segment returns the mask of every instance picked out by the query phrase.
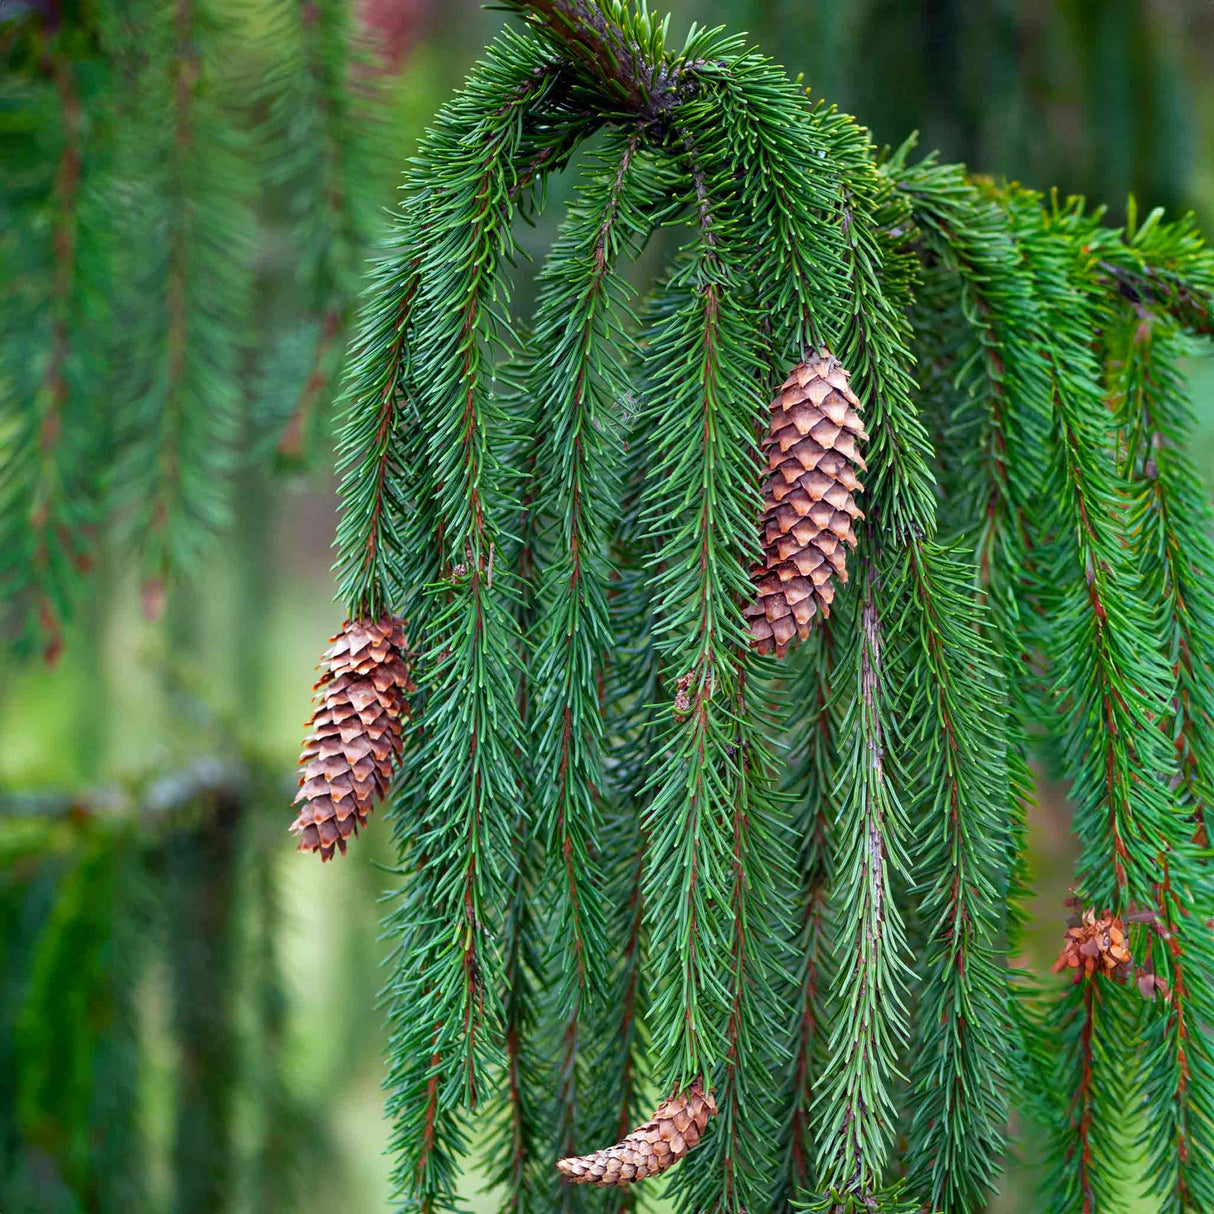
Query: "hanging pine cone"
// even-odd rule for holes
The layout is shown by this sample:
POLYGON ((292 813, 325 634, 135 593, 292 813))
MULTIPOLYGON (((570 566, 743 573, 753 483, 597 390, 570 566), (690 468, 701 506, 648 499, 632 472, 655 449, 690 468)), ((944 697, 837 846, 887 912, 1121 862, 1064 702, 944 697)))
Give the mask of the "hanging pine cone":
POLYGON ((409 714, 406 693, 413 691, 403 620, 386 615, 377 620, 362 619, 346 622, 321 661, 322 675, 314 686, 319 704, 312 717, 300 760, 300 789, 294 801, 301 806, 290 830, 300 835, 298 851, 320 851, 323 862, 332 858, 336 847, 345 853, 347 839, 363 826, 376 801, 385 796, 391 777, 393 764, 402 747, 402 727, 409 714))
POLYGON ((794 369, 771 403, 771 425, 763 444, 768 454, 768 472, 765 484, 765 510, 759 522, 765 562, 751 570, 758 598, 742 612, 750 622, 752 644, 759 653, 783 657, 795 634, 806 640, 815 614, 827 616, 834 596, 834 578, 846 583, 845 545, 856 546, 852 522, 863 517, 852 494, 864 490, 855 473, 866 468, 856 442, 868 440, 859 415, 860 402, 849 387, 849 373, 824 349, 794 369))
POLYGON ((572 1183, 591 1184, 602 1187, 627 1185, 665 1171, 699 1143, 709 1119, 717 1110, 712 1091, 705 1093, 699 1081, 694 1081, 683 1094, 671 1096, 661 1104, 650 1121, 632 1131, 618 1144, 586 1156, 565 1158, 557 1162, 557 1170, 572 1183))

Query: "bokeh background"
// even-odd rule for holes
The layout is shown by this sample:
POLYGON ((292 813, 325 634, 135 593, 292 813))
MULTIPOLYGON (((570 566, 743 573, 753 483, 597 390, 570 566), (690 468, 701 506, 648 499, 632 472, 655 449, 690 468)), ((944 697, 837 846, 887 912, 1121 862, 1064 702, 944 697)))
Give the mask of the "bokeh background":
MULTIPOLYGON (((0 1210, 7 1214, 111 1210, 116 1191, 128 1211, 373 1211, 389 1208, 387 1129, 381 1117, 384 1038, 375 998, 382 978, 381 897, 393 884, 387 831, 380 822, 331 866, 295 854, 287 832, 293 766, 319 648, 341 620, 329 567, 335 505, 324 397, 316 406, 306 451, 282 451, 275 473, 239 464, 231 473, 232 522, 189 577, 173 587, 164 610, 130 549, 102 535, 88 590, 53 665, 33 656, 0 655, 0 1210)), ((1102 199, 1119 215, 1131 190, 1143 205, 1193 211, 1214 235, 1214 3, 1204 0, 700 0, 672 4, 675 40, 691 20, 749 30, 755 41, 891 144, 918 129, 922 147, 996 175, 1102 199)), ((363 185, 376 207, 386 207, 417 135, 504 17, 467 0, 348 0, 352 17, 377 57, 383 141, 363 185)), ((304 380, 308 359, 287 357, 319 324, 317 302, 297 287, 290 175, 268 169, 254 199, 256 308, 250 315, 241 388, 252 402, 304 380)), ((1044 773, 1031 831, 1038 929, 1023 963, 1046 972, 1055 949, 1073 859, 1064 792, 1044 773)), ((268 35, 263 0, 228 0, 242 69, 269 78, 287 45, 268 35)), ((1189 366, 1200 423, 1201 458, 1214 483, 1214 356, 1199 350, 1189 366)), ((35 16, 52 32, 81 6, 0 0, 0 26, 35 16)), ((1032 1209, 1022 1172, 1013 1171, 1000 1211, 1032 1209)), ((550 242, 552 218, 524 238, 535 249, 550 242)), ((0 422, 0 476, 16 436, 0 422)), ((0 78, 0 134, 14 111, 0 78)), ((0 157, 0 201, 13 181, 0 157)), ((472 1209, 494 1209, 491 1195, 470 1198, 472 1209)), ((255 139, 241 153, 261 165, 255 139)))

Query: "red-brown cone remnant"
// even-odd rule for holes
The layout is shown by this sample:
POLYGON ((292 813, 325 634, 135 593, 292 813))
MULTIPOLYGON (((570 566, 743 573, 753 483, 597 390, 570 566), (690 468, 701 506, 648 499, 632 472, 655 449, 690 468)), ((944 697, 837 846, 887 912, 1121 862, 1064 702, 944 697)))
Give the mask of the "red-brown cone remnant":
POLYGON ((663 1172, 678 1161, 700 1142, 709 1118, 718 1111, 711 1091, 705 1093, 696 1080, 681 1094, 672 1095, 661 1104, 650 1121, 632 1131, 618 1144, 586 1156, 561 1159, 555 1164, 561 1175, 573 1183, 603 1186, 626 1185, 663 1172))
POLYGON ((1081 916, 1073 916, 1069 923, 1060 953, 1052 967, 1054 973, 1070 968, 1076 970, 1075 982, 1086 976, 1105 974, 1121 982, 1125 981, 1131 969, 1132 959, 1128 946, 1125 926, 1121 918, 1106 911, 1098 917, 1093 907, 1086 909, 1081 916))
POLYGON ((770 430, 762 442, 768 457, 764 512, 759 523, 765 561, 751 571, 758 598, 742 612, 750 622, 752 644, 759 653, 783 657, 795 635, 807 640, 814 615, 828 616, 837 578, 846 583, 846 547, 857 544, 851 523, 863 517, 852 495, 864 490, 855 472, 866 468, 856 445, 868 438, 860 418, 861 404, 849 385, 849 374, 825 348, 795 368, 772 401, 770 430))
POLYGON ((322 675, 314 686, 319 704, 306 728, 310 729, 300 757, 300 789, 295 799, 300 811, 289 829, 300 835, 298 851, 320 851, 323 862, 331 859, 336 848, 345 853, 347 839, 367 824, 368 814, 387 791, 395 759, 402 747, 402 727, 409 714, 406 694, 416 689, 411 680, 403 620, 386 615, 377 620, 361 619, 346 622, 321 660, 322 675))

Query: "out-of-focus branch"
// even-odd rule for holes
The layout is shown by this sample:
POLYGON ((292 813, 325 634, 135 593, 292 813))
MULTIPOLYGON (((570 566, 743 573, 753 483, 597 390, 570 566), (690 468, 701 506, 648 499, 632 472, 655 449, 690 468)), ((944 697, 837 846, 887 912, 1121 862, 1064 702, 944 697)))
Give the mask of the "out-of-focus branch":
POLYGON ((250 788, 250 772, 242 762, 230 758, 210 757, 196 760, 179 770, 157 779, 138 791, 112 786, 91 789, 76 793, 57 791, 36 792, 0 791, 0 818, 89 819, 116 820, 138 816, 159 817, 185 807, 203 797, 241 798, 250 788))

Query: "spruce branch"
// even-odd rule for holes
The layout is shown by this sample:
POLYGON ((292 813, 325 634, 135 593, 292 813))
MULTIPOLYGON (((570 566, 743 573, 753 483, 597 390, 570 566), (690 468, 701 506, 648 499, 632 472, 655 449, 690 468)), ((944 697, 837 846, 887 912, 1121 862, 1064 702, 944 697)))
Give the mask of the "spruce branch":
MULTIPOLYGON (((1045 1203, 1063 1213, 1116 1200, 1118 1119, 1135 1091, 1145 1094, 1140 1145, 1172 1210, 1203 1208, 1208 1064, 1197 1026, 1209 1022, 1204 858, 1189 836, 1206 804, 1206 634, 1203 576, 1200 493, 1154 436, 1174 423, 1173 348, 1127 345, 1122 416, 1110 417, 1095 340, 1158 340, 1205 288, 1210 267, 1188 234, 1173 240, 1155 219, 1112 233, 1079 207, 968 179, 961 168, 880 155, 854 120, 818 104, 734 38, 699 31, 675 54, 651 16, 591 0, 509 0, 530 31, 504 36, 424 141, 351 368, 340 567, 349 601, 407 607, 420 635, 418 710, 394 811, 404 887, 392 917, 390 1110, 399 1196, 420 1211, 455 1210, 462 1155, 486 1137, 506 1210, 586 1209, 583 1184, 629 1185, 702 1146, 671 1182, 680 1209, 778 1211, 807 1198, 820 1210, 969 1210, 984 1202, 998 1170, 1009 1094, 1026 1076, 1001 1060, 1026 1040, 1051 1136, 1045 1203), (824 340, 851 374, 872 438, 856 577, 790 688, 749 648, 743 622, 759 502, 756 439, 771 376, 824 340), (1083 897, 1115 917, 1149 905, 1134 934, 1153 1006, 1103 977, 1083 979, 1034 1018, 1013 1011, 1004 951, 1021 939, 1028 724, 1038 721, 1072 785, 1083 897), (513 220, 542 206, 545 179, 599 125, 609 128, 546 263, 530 331, 508 314, 513 220), (674 216, 692 233, 646 310, 638 357, 619 258, 637 254, 654 224, 674 216), (785 797, 767 741, 783 733, 800 751, 785 797), (544 1144, 572 1153, 602 1133, 621 1145, 559 1161, 560 1191, 544 1144), (920 406, 912 369, 922 353, 941 399, 920 406), (653 1125, 629 1129, 651 1086, 667 1096, 653 1125), (1044 690, 1026 663, 1035 646, 1048 667, 1044 690), (895 1144, 904 1095, 908 1147, 895 1144), (644 404, 632 417, 634 361, 644 404), (953 533, 937 541, 937 502, 953 533)), ((625 1187, 609 1208, 636 1208, 625 1187)))
MULTIPOLYGON (((789 1111, 783 1139, 787 1162, 787 1194, 813 1190, 816 1128, 813 1112, 819 1077, 823 1069, 826 1028, 825 998, 831 979, 829 964, 831 950, 830 907, 833 806, 835 735, 830 707, 840 644, 835 634, 837 625, 828 617, 815 628, 814 650, 790 697, 790 702, 808 705, 805 716, 797 720, 797 741, 787 783, 794 799, 793 834, 800 842, 795 868, 799 886, 796 899, 802 917, 793 946, 798 981, 791 1032, 791 1060, 783 1105, 789 1111)), ((777 1192, 777 1200, 787 1196, 777 1192)))
POLYGON ((852 373, 852 387, 864 404, 870 442, 865 452, 870 471, 865 486, 871 507, 869 530, 899 548, 910 535, 926 536, 934 532, 935 505, 930 468, 931 448, 914 399, 910 330, 906 314, 913 301, 913 286, 919 271, 912 251, 913 223, 909 205, 893 191, 891 180, 876 171, 867 134, 849 117, 819 106, 817 113, 829 156, 840 163, 839 223, 844 239, 844 262, 851 306, 836 355, 852 373))
POLYGON ((1149 1164, 1150 1191, 1162 1200, 1165 1211, 1198 1211, 1208 1205, 1214 1180, 1214 1145, 1211 1140, 1211 1118, 1214 1065, 1205 1029, 1214 1013, 1211 983, 1214 973, 1214 947, 1211 943, 1204 872, 1197 874, 1179 858, 1171 862, 1165 859, 1156 903, 1159 921, 1150 935, 1145 971, 1139 975, 1139 989, 1149 1000, 1137 1076, 1151 1113, 1139 1136, 1149 1164), (1188 867, 1190 876, 1184 887, 1172 870, 1183 872, 1188 867))
MULTIPOLYGON (((549 963, 556 992, 551 1007, 565 1022, 558 1049, 556 1150, 559 1158, 576 1155, 587 1118, 600 1124, 584 1086, 606 1044, 594 1036, 608 1021, 592 1006, 608 989, 607 907, 601 844, 604 790, 605 682, 614 649, 606 599, 611 575, 607 542, 617 526, 623 446, 614 406, 631 391, 622 356, 628 352, 626 288, 617 268, 619 258, 638 254, 673 185, 666 168, 641 148, 640 126, 610 131, 604 151, 590 162, 581 196, 569 211, 542 274, 534 332, 527 345, 527 393, 544 402, 531 499, 540 528, 537 547, 540 609, 533 664, 534 713, 532 725, 537 821, 545 852, 543 887, 554 906, 549 963)), ((563 1187, 560 1204, 581 1203, 577 1189, 563 1187)))
MULTIPOLYGON (((389 249, 371 277, 347 374, 338 445, 338 469, 342 476, 342 511, 335 544, 341 597, 353 611, 381 611, 393 586, 411 598, 466 559, 461 542, 434 516, 432 506, 440 480, 428 451, 430 434, 409 424, 417 414, 417 349, 427 349, 414 334, 414 314, 421 301, 424 264, 418 249, 430 249, 434 240, 450 239, 452 228, 438 217, 439 203, 463 197, 465 186, 438 187, 422 159, 407 174, 407 197, 389 235, 389 249)), ((499 187, 488 177, 481 177, 482 225, 508 234, 499 255, 510 256, 509 225, 550 171, 560 168, 579 141, 597 125, 598 118, 570 107, 559 68, 533 45, 509 33, 504 38, 502 55, 520 54, 528 65, 517 78, 502 82, 496 105, 487 97, 484 104, 512 142, 495 147, 495 171, 503 174, 499 187), (531 168, 519 175, 518 160, 531 161, 531 168)), ((478 557, 487 572, 488 548, 478 557)))
MULTIPOLYGON (((1214 720, 1214 693, 1201 660, 1193 655, 1204 653, 1214 638, 1214 595, 1203 572, 1214 559, 1214 545, 1210 538, 1211 511, 1200 475, 1189 454, 1195 418, 1186 402, 1178 365, 1188 348, 1174 324, 1158 313, 1134 304, 1123 309, 1122 323, 1110 327, 1110 352, 1123 396, 1117 419, 1121 468, 1133 488, 1132 530, 1152 596, 1164 605, 1163 653, 1176 670, 1179 691, 1172 734, 1180 759, 1181 793, 1200 831, 1214 791, 1214 760, 1207 722, 1214 720)), ((1163 245, 1184 244, 1185 228, 1159 224, 1153 232, 1163 245)))
MULTIPOLYGON (((1132 491, 1116 457, 1115 437, 1091 346, 1091 334, 1108 327, 1107 302, 1091 267, 1116 234, 1102 233, 1075 201, 1044 212, 1035 196, 1013 190, 1005 201, 1032 271, 1041 314, 1033 335, 1051 361, 1057 439, 1046 490, 1051 512, 1045 523, 1054 538, 1033 570, 1036 591, 1050 625, 1040 630, 1040 644, 1052 667, 1048 701, 1039 711, 1059 735, 1062 760, 1075 806, 1075 829, 1081 841, 1079 892, 1084 904, 1117 914, 1153 904, 1165 857, 1187 844, 1183 821, 1160 774, 1170 769, 1170 749, 1157 724, 1174 692, 1175 678, 1161 654, 1162 606, 1146 593, 1136 552, 1124 543, 1132 491)), ((1076 1210, 1115 1191, 1120 1171, 1108 1140, 1124 1097, 1125 1076, 1115 1060, 1119 1035, 1128 1032, 1124 1000, 1132 996, 1102 979, 1102 996, 1070 994, 1047 1011, 1046 1029, 1074 1041, 1079 1055, 1070 1065, 1080 1114, 1053 1115, 1051 1149, 1056 1161, 1043 1190, 1053 1209, 1076 1210), (1110 1014, 1097 1014, 1102 1000, 1110 1014)), ((1033 1053, 1042 1078, 1056 1072, 1055 1042, 1045 1041, 1033 1053)))
POLYGON ((620 498, 620 439, 613 414, 615 401, 629 389, 625 370, 615 350, 624 348, 624 286, 615 269, 618 255, 638 252, 649 230, 648 213, 665 201, 668 186, 653 163, 639 162, 640 130, 611 132, 606 152, 592 164, 585 190, 566 220, 544 270, 533 335, 528 345, 529 391, 545 404, 532 507, 543 521, 539 633, 535 649, 533 685, 538 810, 546 857, 546 881, 556 892, 557 917, 553 928, 571 1005, 604 992, 607 950, 601 886, 594 880, 590 851, 599 828, 600 807, 594 790, 602 788, 603 707, 599 690, 612 647, 606 591, 611 572, 605 553, 620 498))
POLYGON ((764 1208, 776 1171, 771 1155, 776 1126, 746 1092, 778 1047, 772 1033, 742 1028, 780 1020, 759 1010, 771 1005, 780 953, 755 924, 778 921, 787 869, 781 820, 771 800, 769 760, 755 722, 753 677, 736 604, 750 593, 736 547, 740 536, 751 535, 757 506, 753 479, 760 357, 740 268, 743 256, 725 219, 732 190, 732 168, 718 140, 708 137, 710 103, 686 103, 674 134, 686 163, 697 234, 691 253, 662 289, 674 301, 654 330, 645 356, 655 394, 652 415, 660 446, 646 473, 644 524, 657 547, 653 582, 656 636, 667 683, 678 682, 674 724, 660 743, 662 762, 649 781, 647 869, 644 888, 655 999, 651 1006, 657 1074, 675 1091, 700 1078, 715 1087, 722 1116, 704 1151, 711 1156, 675 1180, 693 1208, 764 1208))
MULTIPOLYGON (((727 285, 703 174, 700 170, 699 235, 694 255, 664 287, 681 298, 653 334, 647 356, 655 388, 654 425, 662 445, 646 476, 646 525, 659 545, 661 570, 655 579, 655 625, 666 666, 683 678, 691 710, 684 725, 663 741, 664 763, 655 771, 648 822, 651 838, 646 887, 656 988, 663 990, 661 1020, 676 1029, 657 1042, 662 1078, 677 1088, 704 1074, 724 1053, 724 1009, 712 996, 717 974, 727 972, 728 946, 707 919, 704 884, 728 862, 722 823, 732 816, 725 800, 737 777, 736 763, 727 763, 731 783, 720 789, 708 770, 710 755, 718 758, 733 735, 718 706, 727 689, 718 685, 733 671, 718 668, 739 650, 740 631, 729 609, 729 576, 736 558, 718 568, 716 549, 731 543, 754 512, 750 482, 754 420, 730 418, 724 402, 753 399, 750 374, 730 392, 719 380, 750 353, 741 308, 722 289, 727 285), (693 526, 681 526, 669 517, 672 499, 697 513, 693 526), (695 443, 698 459, 685 458, 686 443, 695 443), (666 1014, 664 1004, 677 1000, 679 1015, 666 1014), (731 358, 722 358, 721 345, 732 342, 731 358)), ((733 592, 746 593, 735 573, 733 592)))
POLYGON ((911 974, 902 913, 892 896, 894 872, 906 870, 906 814, 888 769, 896 760, 892 734, 895 694, 885 662, 885 629, 879 602, 883 595, 882 581, 871 554, 861 564, 859 583, 839 624, 840 635, 848 639, 839 674, 838 763, 836 771, 832 902, 836 910, 835 939, 836 979, 831 992, 831 1020, 826 1063, 817 1094, 817 1189, 824 1194, 837 1189, 863 1199, 878 1191, 893 1135, 894 1109, 890 1087, 898 1079, 897 1058, 907 1033, 906 1001, 911 974))
POLYGON ((30 259, 32 289, 22 289, 19 256, 4 257, 11 298, 0 319, 5 334, 0 413, 12 436, 0 476, 0 588, 10 600, 22 650, 38 650, 49 665, 55 663, 64 645, 63 628, 74 612, 93 560, 92 549, 102 498, 100 466, 109 437, 107 424, 98 424, 89 402, 90 362, 104 353, 108 311, 97 276, 103 269, 109 234, 101 196, 106 158, 94 133, 99 114, 96 86, 82 94, 78 76, 87 82, 95 64, 77 62, 70 33, 52 37, 32 30, 27 72, 11 69, 11 105, 23 115, 17 126, 44 133, 10 140, 3 153, 16 181, 29 171, 23 163, 27 155, 37 163, 31 174, 45 192, 26 201, 16 189, 17 204, 7 208, 11 244, 25 246, 18 255, 30 259))
POLYGON ((1033 572, 1051 625, 1041 644, 1053 667, 1050 695, 1054 704, 1076 807, 1076 829, 1083 844, 1079 874, 1083 901, 1120 912, 1132 905, 1149 905, 1159 873, 1156 857, 1179 839, 1179 820, 1155 773, 1169 768, 1165 739, 1154 725, 1171 695, 1174 681, 1151 638, 1159 636, 1160 608, 1146 596, 1131 553, 1123 543, 1128 488, 1112 459, 1113 435, 1089 335, 1103 326, 1099 299, 1084 272, 1082 243, 1096 234, 1074 207, 1053 217, 1042 214, 1035 197, 1015 196, 1010 201, 1034 275, 1042 313, 1034 334, 1052 364, 1057 441, 1047 486, 1054 540, 1033 572))
POLYGON ((128 83, 121 98, 116 168, 132 190, 120 218, 116 304, 123 314, 139 318, 122 333, 118 364, 126 371, 119 421, 120 459, 111 471, 115 505, 122 513, 126 536, 142 553, 146 603, 156 606, 171 575, 194 571, 213 534, 226 525, 242 395, 239 373, 250 305, 253 171, 236 132, 231 23, 209 0, 175 0, 171 6, 137 2, 120 52, 130 65, 128 83), (142 217, 154 208, 166 221, 150 233, 142 217), (171 65, 167 82, 159 75, 165 61, 171 65))
POLYGON ((394 1178, 401 1195, 429 1210, 453 1208, 458 1159, 465 1147, 465 1110, 477 1107, 505 1065, 501 1035, 502 958, 491 933, 508 900, 523 742, 516 675, 520 643, 511 570, 492 563, 510 509, 507 479, 498 475, 509 430, 490 384, 491 344, 510 332, 507 319, 492 309, 504 287, 502 267, 512 248, 510 188, 518 159, 533 149, 532 139, 559 138, 527 120, 539 114, 556 81, 550 64, 536 44, 506 32, 460 94, 441 112, 423 144, 421 159, 411 177, 410 203, 427 200, 414 325, 408 337, 409 373, 424 435, 425 506, 409 524, 422 523, 421 545, 448 563, 421 601, 420 714, 415 789, 405 793, 397 811, 410 813, 405 854, 417 866, 389 926, 400 942, 387 994, 394 1031, 388 1102, 398 1156, 394 1178))
POLYGON ((537 1055, 536 1033, 539 1027, 539 993, 535 985, 537 976, 543 974, 542 960, 535 946, 538 933, 533 907, 538 864, 537 850, 528 822, 521 816, 515 828, 513 850, 515 870, 506 911, 503 949, 505 1070, 485 1116, 493 1131, 489 1152, 489 1187, 502 1189, 501 1214, 538 1214, 543 1208, 543 1186, 536 1181, 537 1161, 547 1162, 541 1116, 547 1077, 537 1055))
MULTIPOLYGON (((43 376, 39 395, 45 400, 39 427, 39 469, 31 497, 29 519, 33 533, 35 568, 45 571, 50 561, 50 546, 68 541, 67 557, 79 566, 87 557, 70 551, 79 541, 61 520, 52 524, 52 516, 62 513, 66 504, 55 500, 64 488, 57 470, 57 448, 62 440, 63 412, 69 390, 64 368, 69 355, 68 303, 76 271, 77 199, 81 169, 81 107, 71 68, 62 55, 53 56, 51 71, 61 108, 64 137, 54 188, 57 215, 53 239, 55 271, 52 289, 52 347, 43 376)), ((43 654, 48 664, 53 664, 63 644, 58 610, 51 595, 44 589, 37 594, 37 614, 45 637, 43 654)))
POLYGON ((840 354, 853 373, 853 385, 866 407, 869 519, 860 532, 861 579, 838 635, 848 638, 838 680, 846 690, 838 702, 834 853, 832 859, 836 981, 831 992, 827 1066, 820 1081, 816 1188, 821 1196, 833 1189, 876 1201, 893 1136, 894 1109, 891 1086, 900 1079, 896 1062, 907 1036, 908 949, 902 913, 891 896, 895 873, 908 871, 906 810, 899 792, 898 751, 894 746, 897 694, 885 658, 888 622, 900 619, 906 583, 897 573, 897 552, 935 530, 928 442, 913 399, 906 315, 916 274, 913 257, 904 246, 911 230, 910 212, 872 165, 866 136, 846 117, 819 111, 824 134, 843 167, 839 213, 852 306, 840 354))
MULTIPOLYGON (((1015 543, 1023 525, 1019 517, 1005 519, 1008 514, 1020 515, 1039 487, 1044 472, 1039 452, 1048 445, 1052 410, 1048 361, 1030 338, 1033 315, 1032 280, 998 205, 967 179, 962 165, 938 165, 930 156, 915 166, 890 167, 887 171, 911 206, 914 223, 936 264, 955 275, 961 313, 978 346, 976 353, 986 373, 983 380, 970 386, 978 419, 952 418, 950 440, 963 449, 971 492, 957 506, 966 511, 966 525, 977 530, 979 563, 984 582, 990 583, 1000 543, 1015 543)), ((955 360, 963 375, 970 359, 959 354, 955 360)))
MULTIPOLYGON (((945 457, 951 463, 947 514, 972 547, 978 564, 977 593, 990 610, 978 616, 982 629, 994 635, 1004 675, 1008 824, 1008 859, 1001 893, 1006 909, 1005 932, 1009 955, 1019 950, 1027 914, 1027 812, 1033 796, 1034 779, 1027 760, 1026 629, 1022 616, 1021 589, 1030 555, 1029 520, 1046 465, 1040 454, 1051 446, 1052 382, 1048 361, 1034 341, 1035 299, 1032 279, 1004 215, 991 193, 967 179, 962 166, 938 165, 930 157, 916 166, 890 166, 888 171, 911 202, 917 229, 922 233, 928 262, 924 272, 956 306, 965 331, 959 345, 942 353, 941 379, 958 391, 946 420, 945 457)), ((1024 997, 1012 999, 1013 1018, 1021 1030, 1029 1007, 1024 997)))
POLYGON ((377 616, 386 606, 384 591, 388 576, 385 566, 392 552, 402 549, 397 520, 406 510, 389 471, 400 458, 398 419, 402 406, 401 379, 412 311, 420 280, 420 261, 404 238, 417 235, 404 216, 396 217, 396 234, 402 245, 411 251, 402 263, 386 260, 377 269, 360 324, 361 347, 351 370, 337 448, 337 468, 341 481, 342 510, 335 543, 338 553, 334 568, 340 582, 340 593, 352 618, 377 616))
POLYGON ((834 350, 847 322, 845 303, 849 296, 843 233, 838 220, 841 197, 840 167, 829 151, 829 133, 818 110, 809 110, 803 90, 778 67, 755 52, 723 44, 697 70, 697 76, 722 104, 721 122, 739 183, 740 220, 752 230, 771 234, 754 248, 751 268, 766 323, 771 325, 773 357, 783 371, 824 345, 834 350))
MULTIPOLYGON (((1201 481, 1187 454, 1192 424, 1178 381, 1177 362, 1185 347, 1172 320, 1133 304, 1110 332, 1112 367, 1124 394, 1117 416, 1121 468, 1134 489, 1130 528, 1152 598, 1163 604, 1162 652, 1177 675, 1177 692, 1165 731, 1174 741, 1177 802, 1197 823, 1196 843, 1204 844, 1213 756, 1209 753, 1210 681, 1203 663, 1195 667, 1192 654, 1206 652, 1214 634, 1214 604, 1206 578, 1198 573, 1214 556, 1208 533, 1209 508, 1201 481)), ((1144 1133, 1150 1149, 1152 1187, 1174 1210, 1198 1209, 1214 1198, 1214 1147, 1209 1136, 1214 1099, 1211 1061, 1204 1034, 1193 1026, 1209 1022, 1214 958, 1208 931, 1200 925, 1209 910, 1204 858, 1194 847, 1165 858, 1156 898, 1161 930, 1150 933, 1147 970, 1163 983, 1148 1012, 1147 1049, 1140 1057, 1141 1082, 1152 1095, 1152 1117, 1144 1133)))
MULTIPOLYGON (((542 913, 537 913, 536 897, 542 860, 534 832, 535 786, 528 747, 519 752, 519 811, 512 842, 515 873, 505 913, 504 938, 504 1019, 505 1069, 491 1102, 488 1156, 491 1162, 490 1186, 501 1189, 502 1214, 527 1214, 544 1208, 549 1159, 546 1112, 551 1079, 543 1062, 542 1026, 546 1010, 542 992, 545 961, 538 943, 542 935, 542 913)), ((510 563, 518 572, 520 591, 516 603, 516 617, 522 642, 516 696, 520 724, 526 739, 531 721, 531 652, 526 642, 536 628, 535 555, 538 528, 536 514, 530 509, 540 435, 536 420, 540 409, 513 364, 502 367, 503 396, 520 421, 514 440, 518 453, 520 487, 519 514, 516 525, 517 551, 509 549, 510 563)))
POLYGON ((353 28, 348 5, 341 0, 279 0, 270 13, 266 40, 289 50, 275 55, 277 70, 252 88, 268 97, 267 142, 272 180, 290 190, 290 220, 297 282, 319 320, 301 387, 285 413, 272 416, 279 455, 296 460, 304 455, 317 418, 341 369, 343 337, 361 280, 363 257, 380 222, 374 187, 383 175, 386 126, 382 115, 390 100, 378 74, 371 70, 353 28))
MULTIPOLYGON (((607 865, 606 890, 611 913, 608 935, 613 960, 612 991, 592 1026, 597 1052, 593 1062, 592 1083, 600 1109, 588 1109, 587 1142, 618 1142, 647 1116, 653 1062, 648 1029, 650 974, 647 962, 650 935, 644 889, 649 840, 645 825, 650 801, 648 756, 654 752, 666 727, 668 707, 663 703, 661 664, 653 633, 654 609, 649 566, 657 548, 643 526, 643 492, 648 463, 660 437, 652 416, 638 407, 653 392, 642 365, 638 368, 636 390, 617 405, 624 458, 619 525, 611 544, 613 574, 608 603, 616 646, 607 670, 607 804, 602 855, 607 865)), ((661 290, 650 296, 640 317, 639 332, 649 333, 683 296, 661 290)), ((626 1185, 607 1195, 607 1208, 618 1214, 637 1209, 637 1189, 626 1185)))
POLYGON ((910 1131, 908 1183, 934 1210, 962 1212, 982 1204, 993 1187, 1009 1106, 1003 1055, 1010 1035, 1008 976, 996 950, 1003 920, 1009 853, 999 807, 1008 803, 1005 696, 993 646, 982 637, 984 619, 972 593, 975 570, 959 550, 915 542, 908 549, 907 571, 912 608, 895 629, 909 702, 904 718, 916 724, 898 739, 900 750, 917 754, 916 795, 912 804, 914 885, 927 934, 921 965, 915 1056, 911 1072, 916 1111, 910 1131))
POLYGON ((1116 1148, 1129 1096, 1129 1067, 1124 1065, 1118 1048, 1132 1031, 1132 1012, 1126 1000, 1138 997, 1105 977, 1090 976, 1070 985, 1065 995, 1048 1006, 1044 1023, 1031 1043, 1040 1075, 1056 1077, 1041 1091, 1053 1125, 1047 1155, 1048 1170, 1040 1181, 1040 1200, 1061 1214, 1085 1214, 1117 1205, 1125 1182, 1124 1158, 1116 1148))

